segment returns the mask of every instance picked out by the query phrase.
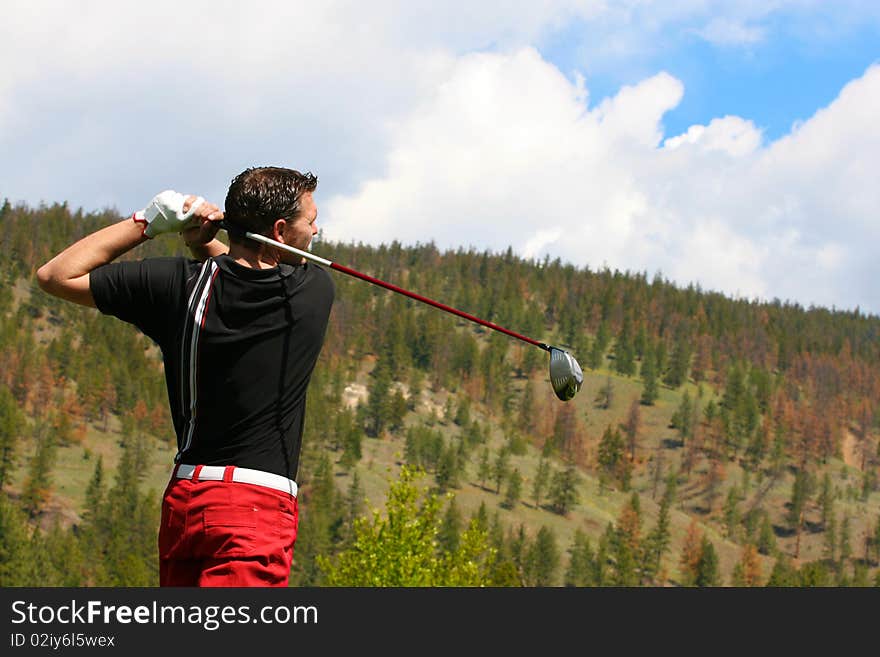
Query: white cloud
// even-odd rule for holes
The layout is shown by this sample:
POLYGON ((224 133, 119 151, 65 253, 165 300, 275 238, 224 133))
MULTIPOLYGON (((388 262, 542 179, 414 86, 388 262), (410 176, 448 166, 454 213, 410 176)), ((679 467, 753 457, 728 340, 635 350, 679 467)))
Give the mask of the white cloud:
MULTIPOLYGON (((237 2, 70 3, 33 0, 5 3, 0 42, 0 79, 0 195, 29 202, 65 200, 90 210, 113 205, 125 214, 166 186, 192 190, 221 202, 230 177, 248 165, 282 163, 316 171, 320 177, 319 200, 327 237, 345 240, 423 242, 502 250, 511 245, 526 257, 557 256, 580 265, 661 272, 681 283, 695 282, 724 291, 880 311, 873 247, 878 238, 876 174, 880 141, 875 112, 880 103, 880 69, 876 66, 842 90, 837 100, 770 144, 748 117, 721 116, 678 135, 664 135, 663 116, 680 103, 686 89, 674 76, 655 70, 600 103, 590 105, 589 76, 558 69, 541 55, 541 45, 561 34, 584 54, 584 72, 619 54, 655 50, 695 34, 748 46, 773 19, 814 5, 804 1, 707 3, 703 0, 605 2, 569 0, 465 3, 385 2, 260 3, 258 11, 237 2)), ((880 10, 845 1, 785 25, 804 34, 845 29, 848 21, 878 21, 880 10)))
POLYGON ((530 238, 525 243, 520 250, 523 257, 529 259, 536 258, 545 248, 554 244, 563 236, 563 230, 557 226, 546 230, 539 230, 530 238))
POLYGON ((719 45, 749 45, 761 42, 765 37, 765 31, 760 27, 746 24, 740 21, 727 18, 718 18, 710 20, 704 28, 697 30, 697 34, 709 42, 719 45))
POLYGON ((870 111, 880 103, 880 66, 871 69, 841 92, 839 99, 807 121, 793 134, 767 145, 753 122, 730 115, 662 141, 662 115, 682 99, 682 83, 665 73, 657 74, 590 109, 581 91, 530 48, 515 53, 465 56, 446 69, 433 94, 393 132, 386 174, 369 179, 356 193, 335 196, 325 203, 325 230, 330 239, 378 242, 400 239, 407 243, 434 241, 443 247, 474 244, 500 251, 511 245, 525 257, 558 256, 582 266, 658 271, 681 284, 693 283, 745 297, 778 298, 816 304, 880 309, 876 287, 852 282, 878 234, 874 213, 880 202, 874 173, 880 165, 880 131, 870 111))
POLYGON ((481 54, 462 57, 449 69, 434 93, 403 122, 393 136, 386 175, 368 181, 357 194, 333 197, 325 205, 325 229, 328 239, 379 241, 399 239, 409 242, 433 240, 446 247, 474 244, 501 248, 531 239, 555 225, 566 226, 565 234, 558 241, 563 256, 601 260, 610 246, 627 244, 632 218, 644 205, 617 153, 654 147, 660 134, 655 123, 680 95, 680 84, 664 73, 651 78, 591 112, 582 104, 583 91, 530 48, 509 55, 481 54))
POLYGON ((766 248, 758 241, 737 233, 735 227, 726 223, 727 218, 701 218, 693 221, 688 229, 683 232, 678 248, 680 257, 669 263, 668 276, 673 280, 699 282, 704 289, 720 289, 738 298, 768 297, 768 285, 762 275, 762 267, 768 254, 766 248))
POLYGON ((744 156, 752 153, 761 145, 762 135, 752 122, 735 116, 727 116, 720 119, 713 119, 708 126, 696 125, 690 127, 684 134, 669 138, 664 141, 664 148, 674 150, 686 145, 696 145, 706 151, 721 151, 733 156, 744 156))

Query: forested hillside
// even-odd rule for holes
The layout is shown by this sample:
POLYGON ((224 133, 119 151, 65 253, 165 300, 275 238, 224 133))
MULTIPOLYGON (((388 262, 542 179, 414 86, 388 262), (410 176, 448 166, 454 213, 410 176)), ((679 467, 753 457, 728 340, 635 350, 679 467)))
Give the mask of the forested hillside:
MULTIPOLYGON (((440 251, 430 244, 370 246, 317 242, 316 253, 540 340, 569 348, 584 368, 586 380, 577 398, 562 404, 551 391, 545 352, 374 286, 334 273, 337 292, 326 343, 310 387, 300 480, 301 519, 292 582, 300 585, 689 586, 880 586, 880 318, 852 312, 732 298, 694 286, 679 288, 658 275, 578 268, 556 261, 526 261, 511 252, 440 251)), ((115 212, 75 213, 65 205, 31 208, 3 203, 0 217, 0 585, 151 586, 158 583, 155 543, 160 500, 175 450, 158 350, 134 328, 94 311, 57 301, 35 286, 35 269, 80 236, 119 218, 115 212)), ((184 253, 178 239, 164 236, 143 245, 128 258, 184 253)))

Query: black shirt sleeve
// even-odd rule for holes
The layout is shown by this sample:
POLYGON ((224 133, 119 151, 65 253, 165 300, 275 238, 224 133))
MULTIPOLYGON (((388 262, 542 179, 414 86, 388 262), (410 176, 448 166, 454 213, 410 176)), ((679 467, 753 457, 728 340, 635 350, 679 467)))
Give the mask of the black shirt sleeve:
POLYGON ((170 329, 180 321, 180 308, 184 302, 186 279, 191 265, 198 265, 181 258, 151 258, 134 262, 120 262, 110 263, 97 268, 90 273, 90 289, 96 305, 100 312, 116 317, 135 326, 161 346, 170 329))

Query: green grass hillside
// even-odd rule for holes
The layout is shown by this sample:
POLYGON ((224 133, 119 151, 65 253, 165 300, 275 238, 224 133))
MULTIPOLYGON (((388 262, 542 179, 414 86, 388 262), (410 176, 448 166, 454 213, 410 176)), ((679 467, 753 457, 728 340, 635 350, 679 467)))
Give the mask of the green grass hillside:
MULTIPOLYGON (((474 514, 482 504, 508 527, 523 525, 530 536, 543 526, 552 530, 563 550, 572 543, 576 530, 580 529, 596 544, 608 525, 616 522, 634 490, 640 495, 644 532, 655 524, 664 483, 657 483, 654 467, 682 470, 683 449, 670 421, 686 389, 693 398, 718 398, 714 394, 691 383, 677 391, 661 387, 659 399, 651 406, 640 406, 641 422, 637 443, 634 474, 629 493, 614 482, 601 483, 595 468, 579 467, 578 503, 564 516, 536 506, 530 492, 542 449, 526 441, 524 453, 511 455, 509 465, 523 475, 523 497, 512 509, 501 505, 504 490, 496 494, 494 482, 479 482, 476 453, 467 464, 458 486, 448 491, 466 517, 474 514)), ((742 542, 730 539, 724 525, 722 506, 730 486, 742 490, 742 510, 757 500, 768 510, 777 533, 778 550, 794 556, 795 538, 786 529, 786 506, 790 500, 793 475, 785 471, 774 482, 751 475, 741 465, 728 464, 724 483, 710 503, 704 484, 708 468, 706 464, 697 465, 681 487, 679 497, 671 515, 669 555, 664 563, 668 575, 663 584, 674 585, 682 581, 675 555, 681 554, 689 525, 694 519, 718 551, 723 581, 729 584, 743 548, 742 542)), ((71 526, 81 521, 87 487, 99 455, 108 472, 115 472, 120 460, 121 424, 117 417, 109 419, 107 432, 90 422, 81 442, 59 447, 52 475, 51 495, 39 521, 47 528, 57 518, 71 526)), ((595 453, 604 428, 624 425, 632 402, 640 398, 642 387, 638 380, 604 369, 586 371, 584 384, 578 396, 570 403, 583 420, 586 453, 595 453), (610 379, 614 392, 610 407, 602 408, 594 400, 610 379)), ((382 509, 389 486, 396 480, 405 461, 404 431, 364 438, 362 459, 356 466, 369 508, 382 509)), ((841 457, 830 459, 823 470, 831 473, 839 514, 849 516, 854 546, 865 545, 880 514, 880 492, 861 497, 859 470, 841 457)), ((456 409, 462 397, 444 389, 427 389, 405 418, 405 426, 428 426, 439 431, 448 441, 460 435, 463 430, 443 414, 449 405, 456 409)), ((159 493, 166 485, 176 449, 169 440, 150 436, 144 488, 159 493)), ((478 404, 473 407, 472 417, 488 429, 487 449, 495 453, 507 443, 502 420, 478 404)), ((367 358, 351 380, 345 382, 348 406, 364 405, 375 359, 367 358)), ((823 558, 823 533, 813 532, 801 537, 800 561, 810 561, 823 558)), ((530 382, 554 404, 563 404, 554 398, 547 376, 537 373, 530 382)), ((19 494, 27 469, 20 468, 11 479, 7 490, 13 495, 19 494)), ((353 468, 334 465, 339 488, 347 488, 353 468)), ((775 556, 759 555, 763 575, 771 572, 775 556)), ((511 376, 510 386, 521 389, 527 382, 511 376)))

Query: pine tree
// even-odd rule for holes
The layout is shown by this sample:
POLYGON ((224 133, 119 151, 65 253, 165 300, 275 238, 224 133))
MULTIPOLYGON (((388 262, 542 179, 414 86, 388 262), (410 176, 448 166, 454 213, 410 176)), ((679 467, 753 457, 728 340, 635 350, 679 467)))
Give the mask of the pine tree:
POLYGON ((20 436, 25 424, 24 416, 19 409, 14 397, 6 385, 0 383, 0 491, 6 482, 9 475, 14 469, 16 465, 17 448, 20 436))
POLYGON ((31 537, 33 533, 28 525, 28 519, 26 513, 11 502, 6 495, 0 495, 0 586, 6 587, 25 586, 33 586, 38 580, 35 571, 42 557, 31 537))
POLYGON ((358 518, 362 516, 365 507, 364 494, 363 488, 361 484, 358 469, 353 469, 350 483, 346 492, 343 519, 342 538, 347 545, 354 537, 355 524, 358 518))
POLYGON ((332 467, 326 453, 320 456, 313 475, 301 477, 300 511, 300 525, 296 542, 297 557, 293 565, 292 575, 297 584, 303 586, 321 585, 323 574, 317 562, 318 556, 330 554, 334 545, 340 540, 339 531, 343 523, 340 513, 344 506, 340 501, 340 495, 335 485, 332 467))
POLYGON ((575 470, 574 466, 570 465, 563 470, 553 474, 550 486, 549 496, 551 509, 558 514, 564 516, 579 502, 578 486, 580 482, 575 470))
POLYGON ((649 351, 642 363, 640 374, 643 382, 643 387, 640 400, 642 405, 653 406, 659 395, 656 365, 653 353, 649 351))
POLYGON ((872 541, 875 559, 875 561, 880 562, 880 519, 879 517, 873 533, 872 541))
POLYGON ((641 515, 639 499, 637 494, 633 493, 628 504, 623 508, 613 532, 612 551, 614 563, 614 577, 613 582, 614 586, 630 587, 637 586, 639 582, 640 557, 642 548, 640 535, 641 515))
POLYGON ((453 554, 458 550, 460 542, 460 535, 463 525, 463 520, 461 514, 454 497, 453 497, 448 504, 437 535, 438 548, 441 554, 453 554))
POLYGON ((455 424, 460 427, 465 427, 469 425, 471 421, 471 410, 470 412, 471 404, 469 396, 464 396, 458 405, 454 419, 455 424))
POLYGON ((560 561, 560 557, 554 532, 546 526, 542 526, 528 549, 525 560, 526 581, 532 586, 539 587, 548 587, 554 585, 557 577, 557 572, 560 561))
POLYGON ((444 407, 443 414, 443 424, 447 424, 453 421, 454 417, 454 405, 453 398, 451 395, 447 397, 444 407))
POLYGON ((342 438, 342 442, 343 452, 340 458, 340 464, 343 468, 350 469, 362 459, 362 443, 363 435, 361 427, 354 421, 351 415, 348 411, 344 411, 337 414, 342 420, 341 430, 343 431, 342 438))
POLYGON ((492 478, 496 486, 496 494, 500 494, 501 485, 507 478, 509 475, 509 456, 507 450, 503 448, 500 449, 492 466, 492 478))
POLYGON ((482 528, 486 531, 489 538, 489 543, 491 548, 496 551, 499 559, 506 559, 506 549, 504 531, 504 527, 500 517, 500 513, 496 510, 492 517, 491 521, 486 517, 485 503, 481 503, 481 507, 483 514, 481 522, 476 520, 479 514, 475 512, 472 519, 474 525, 482 528))
MULTIPOLYGON (((596 548, 596 557, 593 561, 593 574, 592 578, 595 586, 609 586, 608 566, 610 549, 610 539, 607 531, 599 537, 599 544, 596 548)), ((608 529, 611 530, 611 523, 608 523, 608 529)))
POLYGON ((463 436, 465 443, 469 448, 486 442, 486 437, 479 422, 477 420, 473 420, 468 426, 466 431, 463 436))
POLYGON ((755 432, 753 433, 746 450, 746 457, 750 465, 750 470, 757 471, 767 454, 770 442, 770 419, 766 416, 763 421, 755 432))
POLYGON ((422 447, 419 433, 414 426, 408 430, 406 436, 404 444, 404 460, 408 465, 417 466, 422 465, 422 447))
POLYGON ((851 585, 854 587, 865 588, 870 587, 869 578, 869 573, 867 565, 860 563, 855 563, 853 567, 853 577, 851 585))
POLYGON ((481 488, 486 489, 486 482, 492 475, 492 471, 490 463, 489 448, 484 448, 481 453, 478 469, 478 478, 481 488))
POLYGON ((648 335, 646 327, 644 323, 640 323, 634 342, 635 355, 638 360, 644 360, 646 352, 650 347, 648 335))
POLYGON ((122 451, 113 484, 107 496, 101 512, 107 519, 103 526, 107 530, 102 538, 103 556, 102 570, 106 579, 104 585, 117 586, 153 586, 158 579, 158 565, 155 559, 155 534, 159 521, 159 504, 154 490, 144 494, 141 489, 150 462, 145 433, 137 433, 122 436, 122 451))
POLYGON ((511 455, 520 456, 525 456, 528 452, 528 444, 522 436, 513 430, 506 438, 505 443, 505 448, 511 455))
POLYGON ((728 490, 727 497, 723 509, 724 525, 727 537, 735 539, 735 532, 740 520, 738 506, 740 499, 736 489, 733 485, 728 490))
POLYGON ((60 522, 57 517, 43 536, 38 539, 39 553, 43 556, 39 561, 37 579, 44 586, 58 586, 69 587, 80 586, 87 575, 86 559, 76 534, 61 527, 60 522))
POLYGON ((720 565, 716 550, 713 545, 706 536, 702 537, 700 555, 695 576, 695 585, 699 587, 715 587, 720 585, 720 565))
POLYGON ((394 432, 402 428, 406 414, 408 410, 408 402, 399 386, 395 386, 388 403, 388 427, 389 431, 394 432))
POLYGON ((833 512, 833 507, 834 501, 832 485, 830 474, 826 472, 823 478, 823 481, 818 502, 821 510, 821 523, 824 528, 833 512))
POLYGON ((437 465, 435 473, 435 482, 440 493, 444 493, 450 488, 454 488, 458 487, 458 471, 459 466, 457 456, 457 451, 453 445, 449 445, 442 449, 437 465))
POLYGON ((610 336, 607 324, 603 321, 599 325, 596 336, 592 343, 587 359, 588 366, 592 369, 599 369, 603 364, 605 352, 608 346, 610 340, 610 336))
POLYGON ((537 369, 542 366, 540 355, 535 349, 524 349, 521 365, 520 376, 528 377, 537 369))
POLYGON ((535 396, 532 383, 526 382, 523 392, 523 396, 520 405, 517 417, 516 425, 519 430, 526 435, 530 435, 534 433, 536 426, 536 417, 537 413, 536 408, 535 396))
MULTIPOLYGON (((798 572, 799 580, 799 586, 806 587, 824 588, 833 585, 832 574, 827 566, 819 561, 805 562, 800 568, 798 572)), ((837 585, 843 587, 848 586, 848 582, 844 581, 838 581, 837 585)))
POLYGON ((809 494, 808 489, 808 474, 802 470, 797 470, 792 487, 791 499, 787 514, 787 520, 789 524, 796 533, 795 558, 799 557, 800 538, 804 520, 804 509, 809 494))
POLYGON ((675 473, 671 473, 667 478, 666 488, 659 508, 657 521, 655 526, 647 536, 644 542, 644 556, 642 560, 643 581, 647 583, 654 583, 658 574, 662 571, 662 558, 669 549, 671 539, 670 518, 671 508, 675 500, 677 485, 675 473))
POLYGON ((522 478, 517 467, 510 474, 507 481, 507 488, 503 506, 508 509, 513 509, 519 501, 521 496, 522 482, 522 478))
POLYGON ((700 557, 701 559, 701 547, 702 535, 696 523, 696 519, 692 519, 688 527, 679 561, 681 570, 682 582, 682 586, 695 586, 697 579, 700 557))
POLYGON ((86 552, 90 554, 97 552, 101 535, 106 521, 102 512, 105 504, 105 478, 103 464, 103 457, 99 455, 89 484, 86 490, 82 527, 82 541, 86 552))
POLYGON ((773 555, 776 551, 776 535, 769 517, 764 513, 762 519, 757 546, 760 554, 765 555, 773 555))
POLYGON ((824 557, 833 563, 837 561, 838 536, 837 535, 837 520, 836 515, 832 512, 825 523, 823 541, 823 551, 824 557))
POLYGON ((34 437, 36 445, 36 450, 28 465, 27 474, 24 480, 21 503, 31 518, 35 517, 43 509, 51 494, 52 482, 51 471, 54 465, 57 451, 52 432, 45 421, 39 421, 34 430, 34 437))
POLYGON ((380 436, 391 418, 391 400, 390 396, 391 378, 391 372, 386 361, 379 360, 374 371, 365 411, 367 423, 367 431, 369 435, 376 437, 380 436))
POLYGON ((614 367, 617 372, 624 376, 632 376, 635 372, 635 350, 633 342, 632 329, 630 318, 625 317, 616 341, 614 351, 614 367))
POLYGON ((846 514, 841 522, 839 544, 839 555, 841 564, 843 564, 851 558, 852 554, 852 550, 850 526, 850 517, 846 514))
POLYGON ((594 586, 593 578, 595 571, 594 556, 589 539, 579 527, 575 532, 572 545, 569 549, 569 561, 564 578, 564 585, 568 587, 579 587, 594 586))
POLYGON ((540 508, 541 499, 550 482, 550 466, 547 460, 542 455, 539 460, 533 482, 532 495, 536 508, 540 508))
POLYGON ((672 388, 677 389, 686 381, 690 358, 692 353, 691 346, 687 333, 683 330, 679 330, 668 368, 663 378, 663 383, 672 388))
POLYGON ((638 444, 638 436, 641 422, 640 413, 640 405, 638 401, 632 400, 626 422, 623 426, 623 428, 629 453, 629 460, 634 462, 636 458, 636 451, 638 444))
POLYGON ((481 502, 479 507, 474 513, 470 520, 479 528, 486 531, 489 531, 489 520, 488 513, 485 502, 481 502))
POLYGON ((624 449, 623 440, 618 429, 608 426, 603 434, 598 447, 598 462, 604 474, 609 475, 616 478, 625 490, 628 486, 629 476, 631 465, 624 455, 624 449))
POLYGON ((483 396, 482 401, 489 407, 497 410, 502 397, 501 392, 507 390, 506 380, 510 368, 505 357, 509 347, 509 343, 496 333, 492 333, 489 337, 489 344, 481 353, 482 357, 480 371, 484 378, 483 396))
POLYGON ((770 575, 767 582, 766 586, 775 588, 784 587, 795 587, 800 585, 800 580, 799 575, 796 569, 791 563, 789 559, 784 553, 780 553, 777 557, 770 575))
POLYGON ((754 587, 761 586, 762 575, 760 563, 757 550, 753 544, 748 544, 743 547, 739 561, 734 568, 733 579, 734 586, 741 587, 754 587))
POLYGON ((686 439, 691 435, 692 429, 693 405, 688 390, 685 390, 682 396, 679 404, 671 419, 671 426, 677 430, 682 446, 684 445, 686 439))
POLYGON ((657 488, 660 484, 660 481, 663 477, 663 469, 666 465, 666 449, 658 449, 656 455, 650 460, 651 488, 651 500, 657 499, 657 488))
POLYGON ((524 526, 521 522, 516 529, 511 529, 508 533, 508 537, 506 542, 510 560, 516 570, 519 581, 525 586, 526 584, 526 565, 528 545, 528 539, 526 535, 524 526))
POLYGON ((744 395, 746 387, 745 378, 745 374, 741 366, 737 364, 729 368, 726 382, 724 392, 722 397, 721 406, 732 412, 736 409, 741 397, 744 395))
POLYGON ((750 386, 746 388, 733 413, 733 445, 734 455, 738 452, 744 441, 750 444, 754 435, 759 425, 760 417, 758 403, 753 390, 750 386))

